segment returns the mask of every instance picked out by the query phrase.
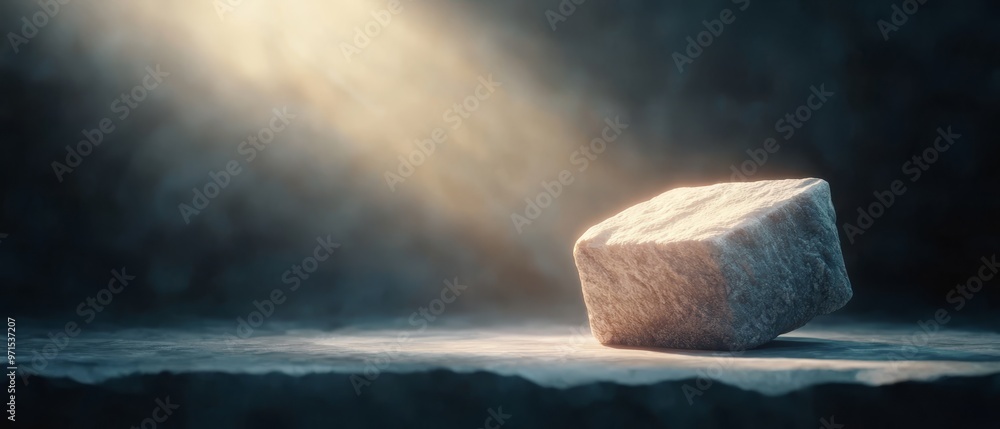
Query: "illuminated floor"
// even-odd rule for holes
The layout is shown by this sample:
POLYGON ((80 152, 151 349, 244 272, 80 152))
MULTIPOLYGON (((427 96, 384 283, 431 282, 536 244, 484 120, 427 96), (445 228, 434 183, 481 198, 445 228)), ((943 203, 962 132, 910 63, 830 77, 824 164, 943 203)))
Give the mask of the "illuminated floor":
MULTIPOLYGON (((600 381, 639 385, 701 377, 772 396, 823 383, 889 384, 901 381, 926 381, 948 376, 976 376, 1000 373, 1000 334, 947 329, 930 336, 926 345, 917 325, 852 324, 847 325, 813 324, 783 336, 761 348, 734 355, 726 353, 609 348, 599 345, 584 328, 563 326, 406 330, 296 330, 256 332, 250 338, 233 341, 223 327, 201 331, 131 329, 111 332, 85 331, 74 339, 38 372, 46 377, 66 377, 85 384, 100 383, 113 378, 138 374, 213 372, 240 374, 284 373, 290 375, 317 373, 359 374, 376 383, 375 373, 405 373, 442 368, 461 373, 480 371, 520 376, 545 387, 570 387, 600 381), (399 334, 408 334, 409 341, 398 341, 399 334), (915 338, 919 347, 911 347, 910 338, 915 338)), ((42 332, 21 334, 18 345, 23 356, 31 357, 49 343, 42 332)))

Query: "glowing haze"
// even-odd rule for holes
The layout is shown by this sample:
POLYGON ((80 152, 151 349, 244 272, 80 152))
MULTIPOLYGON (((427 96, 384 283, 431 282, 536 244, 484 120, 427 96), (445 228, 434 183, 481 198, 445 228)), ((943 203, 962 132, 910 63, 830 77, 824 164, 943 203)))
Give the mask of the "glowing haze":
MULTIPOLYGON (((489 283, 496 288, 481 298, 502 300, 506 290, 539 290, 538 296, 574 297, 566 304, 579 309, 578 283, 570 254, 571 245, 588 224, 616 207, 605 198, 627 183, 620 166, 637 167, 640 158, 629 149, 629 117, 594 84, 581 81, 559 66, 560 57, 534 35, 494 27, 457 2, 307 1, 280 3, 250 1, 217 10, 210 2, 163 3, 114 1, 64 14, 84 36, 71 42, 97 52, 103 66, 118 74, 110 81, 129 82, 145 65, 158 64, 171 73, 169 89, 155 95, 178 111, 170 121, 203 136, 193 141, 152 143, 144 152, 167 173, 185 175, 170 165, 205 163, 176 185, 188 192, 205 170, 220 170, 227 159, 241 159, 235 148, 240 139, 267 124, 267 113, 284 105, 298 117, 270 146, 283 146, 253 162, 253 179, 238 180, 294 184, 309 201, 267 203, 260 185, 237 185, 255 212, 241 214, 299 226, 342 231, 342 241, 372 239, 357 233, 358 225, 383 220, 381 243, 366 245, 374 251, 403 250, 428 257, 370 270, 412 270, 402 278, 422 288, 429 278, 469 272, 471 283, 489 283), (372 215, 371 211, 407 216, 407 221, 372 215), (286 207, 297 203, 308 213, 286 207), (537 210, 525 198, 543 204, 537 210)), ((206 208, 204 222, 213 226, 224 213, 206 208)), ((347 287, 371 287, 349 281, 347 287)), ((173 222, 176 212, 162 216, 173 222)))

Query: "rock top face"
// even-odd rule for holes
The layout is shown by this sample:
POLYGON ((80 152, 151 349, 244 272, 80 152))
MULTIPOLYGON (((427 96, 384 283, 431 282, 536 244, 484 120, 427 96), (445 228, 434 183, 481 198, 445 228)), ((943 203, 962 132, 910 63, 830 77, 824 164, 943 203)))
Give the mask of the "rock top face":
POLYGON ((842 255, 828 183, 818 178, 721 184, 675 189, 632 207, 588 229, 575 244, 574 253, 593 334, 603 345, 736 351, 753 348, 800 327, 817 315, 831 313, 849 302, 852 292, 842 255))

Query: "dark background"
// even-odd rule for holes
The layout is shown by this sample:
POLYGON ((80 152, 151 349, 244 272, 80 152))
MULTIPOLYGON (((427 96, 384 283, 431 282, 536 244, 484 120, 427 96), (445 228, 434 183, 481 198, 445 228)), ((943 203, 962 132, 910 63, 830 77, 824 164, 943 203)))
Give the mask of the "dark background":
MULTIPOLYGON (((17 54, 5 43, 0 58, 0 233, 0 278, 3 314, 61 322, 78 319, 74 308, 107 284, 110 269, 123 267, 138 278, 97 317, 101 323, 155 325, 207 319, 235 320, 280 284, 281 273, 311 253, 316 237, 330 235, 343 247, 277 311, 273 319, 311 324, 404 323, 410 313, 437 296, 446 277, 469 283, 471 291, 447 310, 474 322, 545 320, 582 322, 586 316, 571 256, 572 243, 587 227, 630 205, 677 186, 730 181, 730 166, 741 163, 769 137, 779 137, 773 123, 805 102, 814 84, 836 93, 752 178, 819 177, 830 182, 839 223, 856 221, 858 206, 866 206, 895 179, 904 179, 901 165, 933 143, 937 128, 950 126, 962 137, 870 228, 851 245, 841 229, 842 248, 856 297, 841 313, 909 321, 931 318, 934 308, 952 308, 945 296, 1000 248, 997 147, 1000 82, 1000 3, 987 1, 928 2, 885 41, 876 23, 891 16, 893 1, 754 1, 680 74, 671 57, 724 8, 739 7, 727 1, 587 1, 553 31, 544 15, 558 1, 409 2, 396 20, 427 18, 449 43, 434 50, 435 58, 455 58, 516 69, 535 86, 502 76, 504 96, 472 120, 495 125, 457 136, 396 192, 387 189, 383 174, 405 150, 377 147, 363 130, 398 127, 392 114, 377 125, 354 126, 354 117, 316 119, 309 97, 318 88, 296 89, 293 78, 264 87, 242 84, 233 72, 215 68, 196 35, 123 19, 123 3, 72 1, 17 54), (300 114, 295 131, 284 133, 188 226, 176 207, 230 159, 246 134, 266 124, 270 108, 287 105, 300 114), (570 151, 601 131, 602 119, 619 115, 631 125, 626 134, 520 235, 508 219, 564 167, 570 151), (140 81, 145 66, 159 62, 173 74, 61 183, 49 165, 108 113, 108 102, 140 81), (583 140, 540 133, 546 125, 518 119, 526 104, 560 119, 562 128, 581 132, 583 140), (319 157, 314 149, 320 140, 330 146, 319 157)), ((435 67, 430 52, 403 60, 383 83, 376 66, 370 87, 410 85, 458 101, 474 88, 475 80, 399 78, 405 70, 435 67)), ((994 279, 953 319, 954 323, 996 323, 1000 292, 994 279)), ((21 17, 39 9, 30 1, 0 7, 0 30, 19 32, 21 17)), ((207 3, 197 11, 221 27, 255 19, 249 12, 220 21, 207 3)), ((315 44, 339 58, 338 44, 352 34, 348 27, 339 38, 315 44)), ((434 124, 416 126, 410 121, 412 139, 428 135, 434 124)), ((162 16, 191 14, 164 3, 162 16)), ((440 113, 449 103, 428 102, 425 109, 440 113)), ((398 92, 375 97, 380 100, 404 99, 398 92)), ((287 50, 276 40, 269 53, 287 50)), ((375 42, 364 55, 380 53, 375 42)))

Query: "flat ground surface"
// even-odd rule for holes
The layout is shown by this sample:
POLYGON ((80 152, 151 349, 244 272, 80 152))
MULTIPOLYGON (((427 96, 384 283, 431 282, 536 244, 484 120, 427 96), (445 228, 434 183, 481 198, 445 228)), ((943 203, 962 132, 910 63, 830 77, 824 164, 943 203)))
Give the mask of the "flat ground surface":
MULTIPOLYGON (((236 338, 234 325, 205 327, 198 330, 162 329, 85 330, 54 356, 46 360, 37 373, 46 378, 67 378, 82 384, 98 384, 120 377, 166 373, 283 374, 287 375, 411 373, 442 369, 460 374, 479 372, 521 377, 542 387, 567 388, 599 382, 636 386, 691 379, 708 379, 766 395, 779 395, 826 383, 848 383, 877 386, 909 381, 932 381, 946 377, 973 377, 1000 373, 1000 333, 945 329, 926 336, 918 325, 839 323, 826 319, 789 333, 760 348, 741 352, 707 352, 676 350, 611 348, 598 344, 585 326, 533 325, 483 328, 443 327, 425 329, 353 329, 328 331, 285 329, 257 330, 247 339, 236 338)), ((18 345, 23 367, 33 367, 27 360, 49 343, 45 331, 19 330, 18 345)), ((344 382, 341 388, 353 391, 354 387, 344 382)))

